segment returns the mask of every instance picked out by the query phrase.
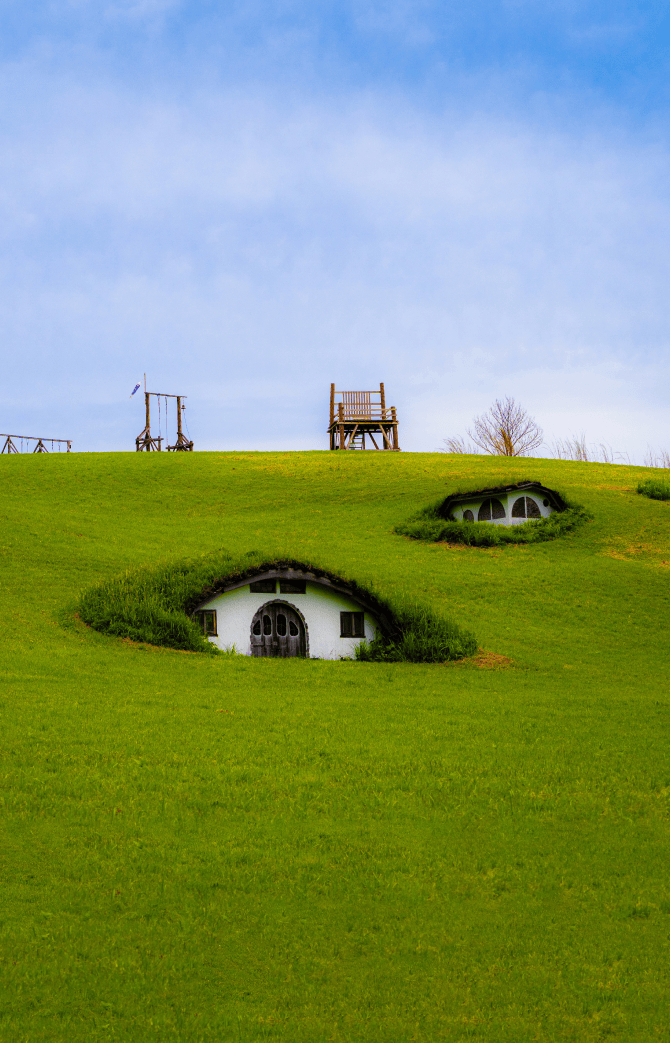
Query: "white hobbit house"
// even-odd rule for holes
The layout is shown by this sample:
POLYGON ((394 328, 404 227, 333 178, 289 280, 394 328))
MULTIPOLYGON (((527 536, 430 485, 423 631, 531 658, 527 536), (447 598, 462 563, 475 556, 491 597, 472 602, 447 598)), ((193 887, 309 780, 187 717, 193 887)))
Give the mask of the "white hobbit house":
POLYGON ((234 648, 238 653, 260 657, 304 657, 322 659, 354 658, 356 646, 364 640, 370 643, 378 634, 380 612, 352 585, 331 575, 295 567, 258 572, 226 581, 194 610, 193 617, 201 626, 207 639, 222 650, 234 648))
POLYGON ((566 504, 558 493, 543 486, 536 482, 523 482, 517 484, 452 495, 445 500, 440 509, 440 514, 445 518, 474 523, 483 522, 508 526, 522 524, 530 520, 545 518, 557 511, 565 510, 566 504))

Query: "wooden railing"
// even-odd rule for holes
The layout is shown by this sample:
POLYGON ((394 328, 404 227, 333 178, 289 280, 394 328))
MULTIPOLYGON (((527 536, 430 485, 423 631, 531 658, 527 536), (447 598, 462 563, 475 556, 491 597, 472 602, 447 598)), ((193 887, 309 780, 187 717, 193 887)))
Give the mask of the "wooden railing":
POLYGON ((335 420, 347 422, 366 421, 387 421, 391 419, 390 410, 386 408, 384 388, 384 384, 380 383, 380 391, 336 391, 334 383, 331 386, 330 417, 331 426, 335 420))

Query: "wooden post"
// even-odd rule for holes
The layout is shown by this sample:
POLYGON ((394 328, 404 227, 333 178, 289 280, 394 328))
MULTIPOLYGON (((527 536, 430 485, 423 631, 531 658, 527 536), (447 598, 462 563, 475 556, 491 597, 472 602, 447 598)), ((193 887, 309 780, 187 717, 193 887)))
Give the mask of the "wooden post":
POLYGON ((391 407, 391 413, 393 424, 393 448, 396 452, 399 450, 398 437, 397 422, 396 411, 395 407, 391 407))
POLYGON ((338 407, 339 421, 339 449, 345 449, 344 438, 345 440, 344 431, 344 407, 341 402, 338 407))
POLYGON ((334 406, 335 398, 335 384, 331 382, 330 403, 330 425, 334 424, 335 414, 334 406))
POLYGON ((182 417, 181 396, 177 396, 177 444, 180 445, 182 441, 182 417))
POLYGON ((145 410, 146 414, 145 419, 145 427, 147 432, 151 431, 150 430, 150 393, 145 392, 145 410))
POLYGON ((385 411, 386 413, 385 398, 385 394, 384 383, 380 383, 380 396, 381 408, 382 420, 386 419, 385 411))

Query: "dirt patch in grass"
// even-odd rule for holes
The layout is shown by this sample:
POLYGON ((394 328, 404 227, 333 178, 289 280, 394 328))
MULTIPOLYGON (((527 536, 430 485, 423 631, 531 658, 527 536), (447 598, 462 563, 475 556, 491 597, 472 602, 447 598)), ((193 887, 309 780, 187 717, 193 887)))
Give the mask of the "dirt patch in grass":
POLYGON ((513 660, 506 656, 489 651, 480 648, 475 656, 466 658, 459 661, 450 662, 443 664, 455 668, 461 668, 465 666, 474 666, 479 669, 490 670, 504 670, 512 668, 516 665, 513 660))
POLYGON ((667 540, 650 542, 646 534, 644 538, 639 537, 632 543, 622 537, 615 537, 609 540, 607 548, 604 552, 605 556, 622 561, 640 561, 652 566, 667 567, 670 550, 667 540))
POLYGON ((482 649, 479 649, 477 655, 473 657, 471 661, 480 669, 507 669, 511 668, 515 665, 513 660, 506 656, 482 649))

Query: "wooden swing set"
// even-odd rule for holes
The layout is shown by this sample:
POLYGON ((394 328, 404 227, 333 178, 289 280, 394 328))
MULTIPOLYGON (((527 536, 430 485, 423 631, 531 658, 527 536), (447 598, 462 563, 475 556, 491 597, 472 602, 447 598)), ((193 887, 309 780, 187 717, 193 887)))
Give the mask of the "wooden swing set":
POLYGON ((36 436, 28 436, 5 434, 0 434, 0 438, 5 438, 0 454, 8 454, 28 452, 35 453, 45 453, 54 452, 54 444, 57 444, 58 450, 61 451, 61 445, 65 445, 67 454, 71 452, 71 440, 52 438, 43 438, 36 436), (33 449, 28 448, 31 442, 37 443, 33 449), (50 443, 51 449, 47 448, 46 443, 50 443), (24 451, 24 441, 27 445, 24 451))
POLYGON ((164 438, 161 433, 161 399, 164 400, 165 423, 167 432, 167 417, 168 399, 173 398, 177 400, 177 435, 176 442, 172 445, 166 445, 166 451, 193 451, 194 443, 182 431, 182 415, 185 408, 183 401, 187 396, 159 393, 154 393, 145 391, 145 427, 136 439, 136 451, 161 451, 164 438), (159 436, 152 436, 150 422, 150 399, 153 395, 158 400, 159 420, 159 436))

